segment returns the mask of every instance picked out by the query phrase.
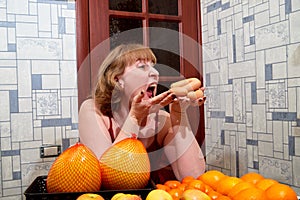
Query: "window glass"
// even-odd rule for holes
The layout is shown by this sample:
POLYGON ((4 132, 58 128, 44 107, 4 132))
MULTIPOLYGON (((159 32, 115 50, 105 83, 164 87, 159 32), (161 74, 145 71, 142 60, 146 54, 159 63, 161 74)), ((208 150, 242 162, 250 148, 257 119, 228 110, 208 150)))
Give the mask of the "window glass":
POLYGON ((150 46, 155 54, 157 58, 157 63, 156 67, 159 72, 161 76, 180 76, 180 59, 179 36, 179 31, 178 33, 179 26, 177 22, 156 21, 152 20, 148 22, 151 28, 149 32, 150 40, 150 46), (162 28, 172 29, 165 32, 162 28), (158 29, 152 28, 153 27, 157 27, 158 29))
POLYGON ((112 17, 111 16, 109 25, 110 27, 110 31, 109 29, 110 35, 110 41, 111 49, 112 49, 117 46, 124 43, 138 43, 143 44, 142 20, 138 19, 120 18, 112 17))
POLYGON ((174 15, 178 16, 178 0, 150 0, 148 1, 149 13, 157 14, 174 15))
POLYGON ((124 11, 133 12, 142 12, 142 0, 110 0, 109 3, 109 9, 112 10, 124 11))

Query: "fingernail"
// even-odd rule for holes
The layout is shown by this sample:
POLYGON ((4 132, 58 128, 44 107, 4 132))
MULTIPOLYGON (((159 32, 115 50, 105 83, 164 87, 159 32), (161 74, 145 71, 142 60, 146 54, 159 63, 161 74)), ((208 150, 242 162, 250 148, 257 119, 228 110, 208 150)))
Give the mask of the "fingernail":
POLYGON ((204 95, 203 100, 206 100, 206 96, 205 97, 204 95))
POLYGON ((204 100, 201 98, 197 101, 202 102, 204 100))
POLYGON ((172 94, 172 98, 173 100, 178 97, 174 94, 172 94))
POLYGON ((142 89, 141 94, 142 95, 144 95, 144 91, 142 89))

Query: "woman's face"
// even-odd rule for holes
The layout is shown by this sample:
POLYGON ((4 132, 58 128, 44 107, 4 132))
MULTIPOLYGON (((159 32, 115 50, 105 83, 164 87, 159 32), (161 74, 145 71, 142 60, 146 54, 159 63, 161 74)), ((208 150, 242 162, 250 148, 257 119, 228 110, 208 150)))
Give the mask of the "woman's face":
POLYGON ((158 71, 153 67, 153 63, 148 61, 140 60, 138 60, 132 65, 126 67, 124 73, 119 77, 118 78, 121 85, 123 84, 124 93, 126 97, 130 100, 142 90, 147 93, 146 94, 144 98, 144 99, 148 99, 153 97, 156 94, 159 75, 158 71))

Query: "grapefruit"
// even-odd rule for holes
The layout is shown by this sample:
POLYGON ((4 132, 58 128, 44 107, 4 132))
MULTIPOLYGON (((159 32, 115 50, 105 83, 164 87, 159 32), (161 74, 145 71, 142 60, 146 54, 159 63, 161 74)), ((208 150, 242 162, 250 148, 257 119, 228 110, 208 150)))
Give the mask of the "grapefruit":
POLYGON ((127 138, 115 144, 105 151, 100 160, 101 169, 102 185, 104 189, 114 190, 131 189, 141 189, 146 187, 150 178, 150 163, 148 155, 146 150, 142 142, 135 138, 127 138))
POLYGON ((56 192, 88 192, 99 191, 101 184, 101 179, 100 164, 98 159, 94 153, 90 149, 84 145, 79 142, 65 150, 54 162, 51 167, 48 174, 46 184, 47 192, 51 193, 56 192))

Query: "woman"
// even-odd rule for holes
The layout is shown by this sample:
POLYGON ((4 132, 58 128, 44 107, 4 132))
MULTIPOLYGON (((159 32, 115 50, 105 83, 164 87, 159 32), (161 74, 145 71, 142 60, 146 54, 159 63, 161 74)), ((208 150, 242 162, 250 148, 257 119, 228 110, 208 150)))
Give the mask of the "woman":
POLYGON ((103 62, 99 69, 97 83, 92 94, 92 98, 85 100, 82 104, 79 113, 79 131, 80 141, 91 149, 100 158, 105 151, 114 144, 128 137, 132 137, 132 133, 136 134, 138 139, 142 142, 147 150, 150 159, 152 172, 152 179, 162 183, 167 180, 176 178, 179 180, 187 176, 192 176, 197 177, 203 173, 205 169, 205 164, 204 157, 191 129, 189 125, 187 115, 185 111, 190 104, 197 105, 202 105, 204 102, 203 98, 193 102, 185 97, 176 97, 172 90, 156 95, 159 74, 153 66, 156 64, 156 58, 150 48, 137 44, 129 44, 125 45, 121 45, 112 50, 103 62), (170 114, 160 108, 169 105, 170 114), (172 170, 167 171, 169 165, 172 170))

